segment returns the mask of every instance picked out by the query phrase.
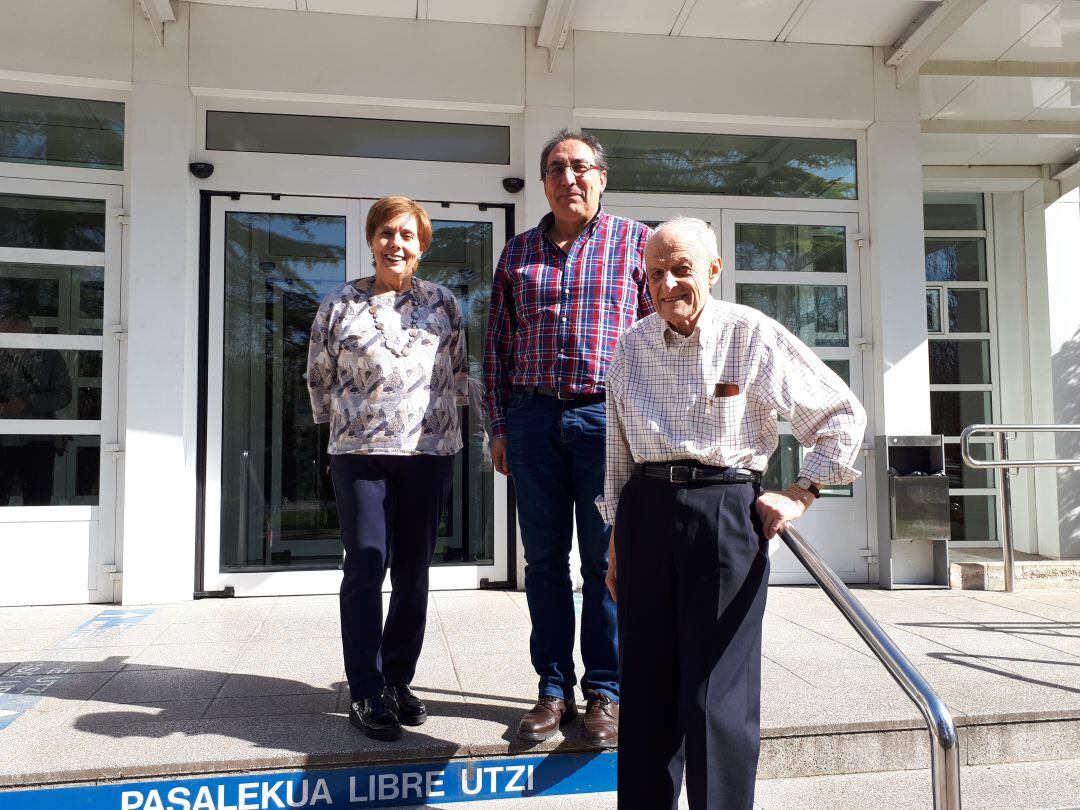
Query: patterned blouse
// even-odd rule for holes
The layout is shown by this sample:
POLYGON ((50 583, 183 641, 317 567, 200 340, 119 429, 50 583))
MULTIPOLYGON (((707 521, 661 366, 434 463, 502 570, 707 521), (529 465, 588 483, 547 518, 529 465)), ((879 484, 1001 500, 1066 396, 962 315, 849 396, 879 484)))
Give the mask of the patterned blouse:
POLYGON ((324 298, 312 326, 308 360, 307 381, 315 423, 330 423, 329 454, 452 455, 462 448, 457 406, 468 404, 468 369, 464 325, 458 302, 447 288, 413 277, 411 291, 374 294, 374 276, 339 286, 324 298))

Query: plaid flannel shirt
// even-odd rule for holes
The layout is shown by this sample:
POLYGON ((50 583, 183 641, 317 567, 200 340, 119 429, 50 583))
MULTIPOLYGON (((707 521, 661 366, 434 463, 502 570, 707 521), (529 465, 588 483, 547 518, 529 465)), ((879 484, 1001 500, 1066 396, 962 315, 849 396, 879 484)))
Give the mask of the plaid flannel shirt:
POLYGON ((555 219, 549 212, 538 226, 512 238, 504 247, 494 275, 484 345, 484 398, 492 439, 504 438, 506 431, 502 399, 515 386, 550 388, 568 394, 583 395, 603 393, 608 366, 618 338, 634 321, 653 312, 644 265, 644 246, 650 232, 646 226, 632 220, 608 215, 602 209, 564 254, 546 234, 555 219))

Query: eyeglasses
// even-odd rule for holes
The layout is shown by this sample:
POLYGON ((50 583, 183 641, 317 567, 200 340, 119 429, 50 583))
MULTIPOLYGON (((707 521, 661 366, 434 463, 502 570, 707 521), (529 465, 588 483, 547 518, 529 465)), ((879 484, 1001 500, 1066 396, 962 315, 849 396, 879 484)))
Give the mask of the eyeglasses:
POLYGON ((547 165, 544 170, 544 178, 554 177, 559 178, 563 177, 568 168, 576 177, 582 177, 591 170, 601 168, 597 165, 583 160, 577 160, 568 164, 555 162, 547 165))

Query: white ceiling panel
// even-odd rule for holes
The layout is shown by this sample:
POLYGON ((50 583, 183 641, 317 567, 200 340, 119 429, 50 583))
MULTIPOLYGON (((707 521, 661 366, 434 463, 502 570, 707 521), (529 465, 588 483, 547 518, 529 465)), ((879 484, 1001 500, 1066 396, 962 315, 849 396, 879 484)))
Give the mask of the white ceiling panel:
POLYGON ((575 7, 572 26, 576 29, 593 31, 669 35, 684 4, 684 0, 579 0, 575 7))
POLYGON ((1013 60, 1054 61, 1080 61, 1080 4, 1073 2, 1062 2, 1018 43, 1007 51, 1003 58, 1013 60))
POLYGON ((919 79, 920 103, 920 112, 923 119, 932 118, 969 86, 974 80, 968 77, 942 76, 924 76, 919 79))
POLYGON ((280 9, 296 10, 296 0, 191 0, 192 2, 211 5, 222 5, 255 8, 280 9))
POLYGON ((816 0, 809 6, 786 40, 792 42, 887 46, 896 42, 912 22, 937 3, 918 0, 816 0))
POLYGON ((1065 121, 1080 121, 1080 81, 1069 81, 1061 92, 1037 110, 1032 117, 1038 119, 1065 121))
POLYGON ((1011 136, 1004 136, 974 157, 972 163, 979 165, 1030 165, 1072 163, 1080 156, 1080 138, 1055 136, 1011 136))
POLYGON ((934 54, 933 59, 974 60, 996 60, 1034 28, 1058 6, 1057 2, 1018 2, 1014 0, 987 0, 934 54))
POLYGON ((924 165, 968 165, 975 156, 998 140, 1001 136, 963 135, 922 134, 920 140, 924 165))
POLYGON ((703 2, 699 0, 694 7, 682 31, 683 36, 775 41, 802 0, 726 0, 722 2, 703 2))
MULTIPOLYGON (((315 12, 324 12, 371 16, 406 18, 415 18, 417 9, 416 0, 306 0, 307 10, 315 12)), ((301 8, 305 0, 300 0, 301 8)))
POLYGON ((427 19, 450 21, 537 27, 541 24, 546 4, 545 0, 427 0, 427 19))
POLYGON ((1009 78, 981 78, 976 80, 936 114, 934 118, 958 120, 1019 120, 1029 116, 1032 112, 1062 91, 1068 82, 1062 79, 1009 78))

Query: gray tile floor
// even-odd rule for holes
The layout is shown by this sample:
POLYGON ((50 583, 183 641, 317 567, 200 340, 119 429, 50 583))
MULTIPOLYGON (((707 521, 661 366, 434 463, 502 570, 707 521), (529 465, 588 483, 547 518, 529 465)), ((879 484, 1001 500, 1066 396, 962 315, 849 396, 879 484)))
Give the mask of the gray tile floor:
MULTIPOLYGON (((394 744, 374 743, 356 732, 344 718, 347 702, 338 638, 336 598, 326 596, 215 600, 161 606, 130 628, 65 644, 72 632, 106 608, 102 606, 0 608, 0 786, 181 773, 198 773, 580 749, 577 728, 536 747, 515 739, 516 722, 534 700, 536 684, 527 653, 529 623, 524 595, 516 592, 432 593, 427 639, 414 686, 428 703, 432 720, 394 744)), ((969 592, 859 590, 857 594, 944 697, 960 723, 987 718, 1080 718, 1080 591, 969 592)), ((773 587, 770 592, 765 631, 762 720, 764 737, 884 727, 921 728, 920 716, 823 595, 815 588, 773 587)))

